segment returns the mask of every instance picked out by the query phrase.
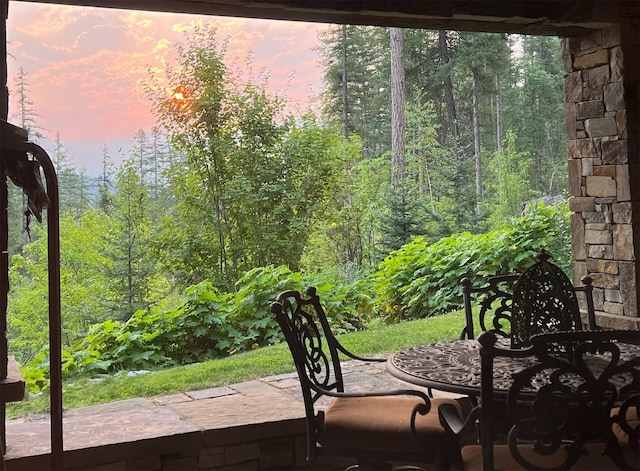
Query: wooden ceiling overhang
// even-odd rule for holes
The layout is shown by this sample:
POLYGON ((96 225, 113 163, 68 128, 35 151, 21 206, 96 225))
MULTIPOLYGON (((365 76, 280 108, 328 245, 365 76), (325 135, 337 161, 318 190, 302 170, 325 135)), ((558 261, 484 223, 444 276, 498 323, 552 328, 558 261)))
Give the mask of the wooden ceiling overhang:
POLYGON ((262 0, 39 0, 38 3, 99 7, 133 10, 199 14, 209 15, 329 23, 361 24, 421 28, 435 30, 442 29, 530 34, 540 35, 575 36, 619 22, 625 18, 637 19, 640 1, 636 0, 494 0, 274 0, 262 0))

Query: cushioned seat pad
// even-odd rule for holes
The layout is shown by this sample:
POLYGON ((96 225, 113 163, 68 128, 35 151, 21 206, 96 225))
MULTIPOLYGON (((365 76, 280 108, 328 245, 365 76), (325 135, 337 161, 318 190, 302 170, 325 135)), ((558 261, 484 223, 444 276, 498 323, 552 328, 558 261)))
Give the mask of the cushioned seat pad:
POLYGON ((337 398, 326 411, 322 431, 318 441, 325 448, 336 450, 346 450, 353 449, 379 451, 384 449, 410 453, 425 453, 428 449, 435 451, 442 447, 450 447, 451 437, 446 434, 439 421, 438 412, 439 405, 445 402, 454 404, 460 409, 459 404, 454 399, 431 398, 431 409, 425 416, 417 414, 416 419, 417 436, 411 432, 411 413, 417 404, 424 403, 420 398, 409 396, 387 397, 337 398))
MULTIPOLYGON (((587 471, 605 471, 618 469, 610 458, 602 454, 605 444, 592 443, 587 445, 587 455, 582 456, 571 469, 587 471)), ((557 453, 544 457, 534 452, 531 445, 520 445, 519 449, 521 454, 531 462, 537 464, 540 469, 559 469, 567 454, 562 449, 557 453)), ((507 445, 494 445, 494 469, 506 471, 525 471, 526 469, 519 465, 511 453, 507 445)), ((466 471, 482 471, 482 455, 480 445, 470 445, 462 448, 461 454, 464 465, 466 471)))

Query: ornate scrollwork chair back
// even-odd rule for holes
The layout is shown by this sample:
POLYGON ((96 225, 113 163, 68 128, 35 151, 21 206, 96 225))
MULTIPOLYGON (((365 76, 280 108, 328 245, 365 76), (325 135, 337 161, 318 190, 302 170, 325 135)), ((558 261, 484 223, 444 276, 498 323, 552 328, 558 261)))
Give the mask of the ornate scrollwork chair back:
POLYGON ((515 350, 496 347, 497 337, 492 333, 481 334, 482 390, 482 405, 480 409, 480 439, 483 470, 506 469, 640 469, 640 420, 638 416, 640 402, 640 359, 637 354, 640 337, 638 331, 584 331, 542 334, 532 337, 530 347, 515 350), (498 414, 504 414, 504 397, 498 398, 493 389, 494 368, 493 359, 499 356, 518 357, 528 366, 514 376, 514 381, 506 396, 506 409, 512 424, 504 444, 495 445, 496 434, 493 428, 498 414))
POLYGON ((307 460, 314 463, 320 454, 353 458, 361 469, 381 469, 393 462, 434 463, 439 470, 449 466, 449 457, 458 446, 439 424, 437 410, 440 403, 450 403, 459 408, 455 400, 447 399, 430 399, 424 392, 410 389, 346 393, 340 360, 340 354, 355 360, 387 361, 383 358, 364 358, 349 352, 332 333, 324 310, 314 287, 308 287, 304 297, 299 291, 286 291, 279 294, 270 307, 280 326, 292 354, 300 382, 306 417, 307 460))
POLYGON ((511 330, 511 316, 513 292, 513 286, 517 280, 519 275, 514 274, 510 275, 501 275, 488 277, 484 286, 474 286, 469 278, 464 278, 461 282, 463 294, 463 300, 465 315, 465 326, 460 335, 460 339, 474 339, 476 333, 475 326, 479 327, 481 332, 492 331, 501 337, 509 337, 511 330), (478 310, 475 316, 473 309, 474 300, 478 302, 478 310))
POLYGON ((582 330, 582 322, 576 290, 583 291, 586 295, 589 323, 591 330, 596 330, 595 315, 593 304, 591 282, 591 278, 583 278, 583 287, 574 287, 570 280, 560 267, 550 261, 550 253, 541 250, 537 255, 538 261, 524 271, 517 280, 513 288, 513 296, 511 326, 511 340, 513 348, 519 348, 528 346, 530 338, 535 335, 549 332, 582 330))

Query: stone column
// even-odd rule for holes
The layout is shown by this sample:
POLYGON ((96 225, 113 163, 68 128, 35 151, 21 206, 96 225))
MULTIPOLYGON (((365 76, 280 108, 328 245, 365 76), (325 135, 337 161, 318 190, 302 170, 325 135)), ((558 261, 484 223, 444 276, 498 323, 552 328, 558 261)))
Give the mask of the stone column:
POLYGON ((623 24, 580 37, 566 38, 562 41, 565 82, 564 96, 567 137, 572 241, 573 275, 575 283, 583 276, 588 275, 593 278, 594 298, 598 325, 607 328, 640 329, 638 306, 640 270, 638 259, 640 251, 640 158, 638 154, 640 131, 638 118, 640 54, 638 25, 623 24))

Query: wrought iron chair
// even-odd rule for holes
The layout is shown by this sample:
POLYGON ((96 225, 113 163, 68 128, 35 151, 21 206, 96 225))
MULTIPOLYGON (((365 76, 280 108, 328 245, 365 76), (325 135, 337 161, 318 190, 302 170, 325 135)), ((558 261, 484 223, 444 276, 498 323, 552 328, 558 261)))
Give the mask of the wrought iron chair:
POLYGON ((511 318, 511 344, 513 348, 526 347, 531 337, 538 334, 556 331, 567 331, 582 330, 582 323, 579 306, 576 294, 577 289, 585 292, 587 300, 587 311, 590 330, 597 330, 592 294, 591 278, 583 278, 583 287, 575 288, 565 273, 556 265, 550 261, 550 253, 541 250, 537 255, 538 261, 524 271, 514 285, 511 318))
POLYGON ((465 315, 465 325, 460 335, 460 339, 474 339, 477 326, 481 332, 490 331, 501 337, 512 337, 514 345, 526 345, 527 338, 534 334, 549 330, 581 330, 582 323, 577 293, 584 292, 589 329, 597 330, 593 297, 592 278, 583 276, 581 286, 573 286, 564 272, 549 260, 551 256, 545 251, 540 251, 537 256, 538 261, 521 274, 502 275, 489 277, 483 286, 476 286, 467 278, 461 280, 465 315), (475 317, 473 308, 475 300, 479 306, 475 317), (517 301, 514 305, 514 296, 517 301))
POLYGON ((448 405, 440 406, 439 413, 444 427, 457 437, 464 437, 469 430, 479 429, 479 443, 462 446, 458 468, 468 470, 594 469, 640 469, 640 421, 638 414, 640 403, 640 334, 636 331, 607 331, 601 330, 542 334, 532 337, 529 348, 505 349, 496 346, 497 335, 490 331, 479 335, 482 377, 482 403, 463 421, 456 410, 448 405), (493 388, 494 371, 494 359, 499 355, 523 362, 523 369, 513 377, 513 382, 506 394, 499 395, 493 388), (505 403, 511 425, 506 436, 499 439, 495 427, 498 416, 505 413, 505 403))
POLYGON ((520 275, 514 274, 488 277, 486 285, 475 287, 469 279, 465 278, 461 281, 466 324, 460 335, 460 339, 475 339, 475 328, 476 320, 481 332, 491 331, 502 337, 509 337, 511 330, 511 315, 513 292, 513 286, 520 275), (473 309, 474 300, 478 300, 479 307, 475 319, 473 309))
POLYGON ((423 392, 412 389, 375 392, 345 392, 339 353, 358 360, 372 360, 355 355, 342 346, 332 333, 315 287, 305 290, 306 298, 299 291, 286 291, 279 294, 271 308, 281 328, 294 360, 300 383, 306 412, 307 460, 312 464, 320 454, 352 458, 358 463, 348 469, 392 469, 392 463, 434 464, 437 469, 449 469, 449 455, 457 450, 457 443, 440 425, 437 410, 439 405, 445 403, 460 408, 454 399, 431 399, 423 392), (328 406, 322 407, 323 398, 330 400, 328 406))

